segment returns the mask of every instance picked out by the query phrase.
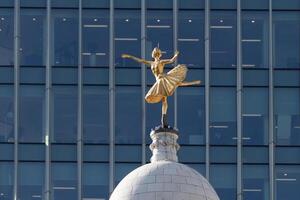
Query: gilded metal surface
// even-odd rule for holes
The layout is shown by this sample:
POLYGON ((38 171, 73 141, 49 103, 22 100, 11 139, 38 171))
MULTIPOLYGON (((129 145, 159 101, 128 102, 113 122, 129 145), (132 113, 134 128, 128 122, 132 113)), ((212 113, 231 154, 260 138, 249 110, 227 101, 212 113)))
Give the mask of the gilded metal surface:
MULTIPOLYGON (((179 64, 168 72, 164 74, 164 68, 166 64, 174 63, 179 54, 178 50, 171 59, 161 59, 162 53, 160 49, 156 47, 153 49, 152 54, 153 61, 149 61, 130 55, 126 54, 122 54, 122 58, 129 58, 141 63, 143 63, 151 67, 152 72, 156 79, 156 81, 153 85, 148 92, 145 97, 146 102, 151 103, 157 103, 162 101, 162 116, 165 117, 167 113, 168 104, 167 103, 167 97, 173 95, 173 94, 178 86, 187 86, 200 84, 200 80, 189 82, 184 82, 188 68, 184 65, 179 64)), ((162 124, 166 125, 165 123, 162 124)), ((166 121, 166 119, 163 120, 166 121)))

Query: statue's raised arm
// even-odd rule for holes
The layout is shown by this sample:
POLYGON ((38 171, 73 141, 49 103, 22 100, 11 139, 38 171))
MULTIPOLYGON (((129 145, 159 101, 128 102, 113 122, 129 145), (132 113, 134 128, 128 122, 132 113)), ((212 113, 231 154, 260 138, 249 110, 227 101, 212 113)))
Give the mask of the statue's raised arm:
POLYGON ((122 58, 128 58, 140 63, 146 64, 147 65, 151 65, 152 62, 150 61, 145 60, 145 59, 138 58, 134 56, 127 54, 122 54, 122 58))
POLYGON ((176 51, 174 55, 171 59, 163 59, 160 61, 164 64, 170 64, 175 62, 179 54, 179 51, 176 51))

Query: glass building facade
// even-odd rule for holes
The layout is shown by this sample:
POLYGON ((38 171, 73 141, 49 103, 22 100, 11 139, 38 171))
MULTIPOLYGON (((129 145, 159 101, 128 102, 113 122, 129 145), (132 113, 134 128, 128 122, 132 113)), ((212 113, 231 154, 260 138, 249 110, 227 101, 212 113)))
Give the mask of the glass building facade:
POLYGON ((151 129, 160 123, 160 104, 149 105, 144 102, 144 95, 154 81, 150 69, 143 65, 121 58, 122 52, 149 59, 153 48, 158 45, 163 51, 163 57, 171 57, 176 49, 181 52, 177 63, 185 64, 189 67, 188 80, 202 79, 202 85, 178 89, 174 97, 169 98, 169 122, 181 131, 179 158, 181 162, 193 167, 209 179, 222 200, 291 200, 300 197, 300 4, 299 0, 107 0, 0 0, 0 200, 33 200, 37 199, 52 200, 106 200, 118 182, 130 171, 149 161, 151 153, 148 147, 151 141, 148 135, 151 129))

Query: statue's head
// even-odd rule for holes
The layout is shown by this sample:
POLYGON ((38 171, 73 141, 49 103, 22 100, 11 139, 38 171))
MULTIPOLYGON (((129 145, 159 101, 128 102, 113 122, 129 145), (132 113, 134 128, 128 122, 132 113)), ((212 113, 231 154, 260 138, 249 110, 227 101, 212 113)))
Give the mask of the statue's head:
POLYGON ((163 55, 162 54, 161 50, 157 47, 155 47, 152 52, 152 58, 159 58, 163 55))

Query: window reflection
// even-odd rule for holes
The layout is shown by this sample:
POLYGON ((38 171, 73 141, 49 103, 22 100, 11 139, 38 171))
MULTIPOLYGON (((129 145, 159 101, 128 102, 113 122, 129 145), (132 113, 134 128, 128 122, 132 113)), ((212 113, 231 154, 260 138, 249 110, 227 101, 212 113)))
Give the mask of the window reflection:
POLYGON ((229 11, 212 11, 211 14, 210 28, 211 34, 211 50, 210 54, 211 56, 211 68, 229 68, 236 67, 236 29, 236 13, 229 11))
POLYGON ((295 165, 285 166, 287 165, 279 165, 277 166, 276 167, 276 175, 275 179, 276 197, 278 200, 285 199, 293 199, 298 196, 300 195, 299 189, 300 187, 300 171, 299 166, 295 165))
POLYGON ((146 45, 146 55, 148 59, 151 59, 151 53, 153 48, 159 45, 159 46, 162 51, 163 55, 162 57, 171 58, 173 55, 173 18, 173 14, 171 10, 164 10, 166 11, 158 10, 148 10, 147 13, 147 23, 146 27, 147 35, 146 40, 147 38, 146 45))
POLYGON ((106 163, 84 163, 83 166, 83 197, 87 199, 108 199, 108 195, 109 175, 109 165, 106 163))
POLYGON ((132 163, 116 163, 115 166, 115 183, 116 185, 128 174, 132 171, 140 166, 140 164, 132 163))
POLYGON ((142 102, 141 89, 140 87, 125 87, 119 86, 116 90, 116 129, 116 137, 115 139, 116 143, 123 143, 127 144, 130 143, 139 144, 142 142, 141 133, 142 116, 141 115, 142 102))
POLYGON ((20 199, 28 200, 37 199, 39 198, 42 199, 44 194, 44 164, 42 163, 37 163, 27 162, 25 163, 20 163, 19 178, 19 193, 20 199))
POLYGON ((53 65, 60 66, 76 66, 78 62, 78 10, 56 10, 54 9, 52 13, 53 17, 53 24, 52 28, 54 32, 53 33, 53 49, 54 53, 53 58, 53 65))
POLYGON ((44 112, 45 101, 44 94, 45 94, 44 90, 44 86, 28 86, 22 85, 20 88, 20 114, 19 137, 20 142, 40 142, 44 141, 43 136, 43 125, 45 113, 44 112))
POLYGON ((243 112, 242 116, 243 122, 243 144, 258 145, 267 145, 268 143, 268 105, 269 101, 268 96, 268 88, 243 88, 243 112))
POLYGON ((244 200, 252 200, 256 199, 263 200, 268 200, 269 198, 269 179, 268 166, 260 165, 244 165, 243 168, 243 194, 244 200))
POLYGON ((53 199, 57 200, 76 199, 77 199, 77 167, 76 163, 53 163, 52 166, 52 183, 53 199))
POLYGON ((109 129, 108 130, 109 124, 109 104, 108 91, 108 87, 92 86, 84 86, 83 89, 83 135, 85 142, 90 143, 108 143, 109 129))
POLYGON ((13 39, 14 33, 14 22, 13 9, 0 9, 0 65, 13 65, 14 63, 14 52, 13 47, 14 43, 13 39))
POLYGON ((222 198, 222 200, 232 200, 236 199, 236 166, 232 165, 211 165, 210 176, 210 182, 216 191, 218 195, 218 196, 222 198))
POLYGON ((186 11, 180 10, 178 18, 179 18, 178 27, 178 50, 180 51, 180 55, 177 62, 188 65, 186 67, 204 67, 204 12, 200 11, 186 11))
POLYGON ((21 65, 45 65, 45 57, 44 52, 46 44, 46 19, 45 14, 46 16, 46 10, 21 9, 21 15, 20 20, 21 28, 20 26, 21 33, 20 56, 20 61, 21 65))
POLYGON ((210 125, 210 138, 212 144, 236 144, 237 137, 236 136, 236 88, 223 88, 211 88, 211 97, 210 108, 211 112, 210 125))
POLYGON ((274 67, 279 68, 300 68, 300 36, 299 38, 300 32, 300 14, 297 12, 289 12, 274 12, 273 17, 273 22, 274 30, 273 34, 274 40, 274 67))
POLYGON ((68 142, 75 142, 77 133, 77 88, 74 86, 54 86, 53 89, 53 118, 54 122, 53 127, 53 142, 61 142, 63 143, 68 142))
POLYGON ((13 93, 14 91, 13 86, 9 86, 1 85, 0 88, 0 141, 3 142, 13 142, 14 134, 14 130, 13 132, 14 126, 14 112, 13 93))
POLYGON ((194 87, 187 88, 178 88, 178 127, 180 131, 184 133, 180 138, 181 144, 204 144, 205 140, 205 103, 204 88, 194 87))
POLYGON ((300 145, 300 116, 299 112, 300 110, 299 106, 300 98, 300 92, 298 88, 275 88, 274 95, 274 103, 275 125, 276 143, 282 145, 300 145))
POLYGON ((115 39, 114 37, 115 44, 116 58, 115 65, 125 67, 139 67, 140 64, 130 59, 122 59, 121 54, 125 53, 140 57, 141 48, 140 37, 141 27, 140 23, 141 16, 140 11, 132 11, 116 10, 115 13, 115 39))
POLYGON ((244 11, 242 17, 242 54, 243 52, 242 58, 243 60, 242 67, 253 68, 268 68, 268 12, 255 12, 251 11, 251 12, 244 11))
POLYGON ((14 174, 14 170, 13 163, 11 162, 0 162, 0 175, 1 179, 0 190, 0 199, 8 200, 13 199, 13 186, 14 174))
POLYGON ((83 10, 82 41, 83 45, 82 50, 82 60, 84 66, 95 66, 108 67, 109 54, 108 56, 109 46, 109 10, 83 10))

